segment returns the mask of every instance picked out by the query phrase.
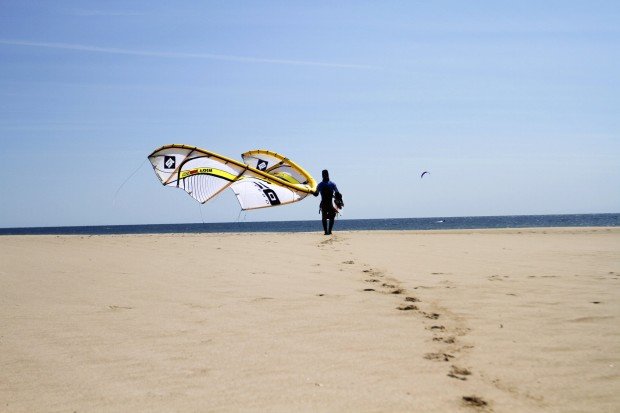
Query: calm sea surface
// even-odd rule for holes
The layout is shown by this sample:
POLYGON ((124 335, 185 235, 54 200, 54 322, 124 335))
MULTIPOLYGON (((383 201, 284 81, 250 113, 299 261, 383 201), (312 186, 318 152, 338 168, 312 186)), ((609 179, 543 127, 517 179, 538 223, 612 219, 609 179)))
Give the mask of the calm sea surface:
MULTIPOLYGON (((511 228, 538 227, 620 226, 620 214, 615 213, 607 214, 545 215, 494 216, 480 217, 446 217, 424 218, 374 219, 345 219, 337 220, 334 229, 351 231, 360 230, 427 230, 460 229, 511 228)), ((197 233, 264 232, 317 232, 323 230, 319 219, 310 221, 235 222, 223 223, 175 224, 129 225, 99 226, 50 227, 14 228, 0 228, 0 235, 87 235, 132 234, 197 233)))

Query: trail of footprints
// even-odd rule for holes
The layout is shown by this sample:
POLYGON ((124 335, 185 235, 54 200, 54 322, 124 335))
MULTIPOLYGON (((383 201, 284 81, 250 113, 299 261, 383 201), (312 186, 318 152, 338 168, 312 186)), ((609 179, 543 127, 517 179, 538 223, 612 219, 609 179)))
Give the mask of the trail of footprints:
MULTIPOLYGON (((468 330, 463 328, 449 328, 437 322, 425 328, 433 334, 432 341, 440 346, 438 351, 424 354, 424 358, 433 361, 450 363, 450 367, 447 373, 448 377, 465 382, 472 373, 470 369, 456 365, 457 354, 461 351, 472 347, 459 344, 457 337, 465 335, 468 330)), ((440 313, 423 311, 421 300, 414 296, 408 294, 406 290, 402 288, 398 280, 388 276, 381 271, 370 268, 362 269, 365 277, 364 281, 370 285, 362 290, 366 292, 375 292, 383 294, 398 295, 404 295, 403 302, 396 307, 397 310, 411 312, 430 320, 439 320, 443 317, 440 313)), ((480 397, 473 395, 462 396, 461 404, 485 410, 489 404, 480 397)), ((354 264, 354 261, 346 261, 342 264, 354 264)))

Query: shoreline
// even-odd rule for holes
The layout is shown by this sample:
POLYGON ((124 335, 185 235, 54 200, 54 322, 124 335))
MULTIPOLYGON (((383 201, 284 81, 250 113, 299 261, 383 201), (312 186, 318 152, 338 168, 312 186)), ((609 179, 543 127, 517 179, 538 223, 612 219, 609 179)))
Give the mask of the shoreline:
MULTIPOLYGON (((382 229, 372 230, 338 230, 335 226, 333 235, 356 234, 414 234, 418 235, 427 234, 436 234, 491 233, 495 232, 500 233, 512 233, 517 234, 525 232, 535 233, 540 232, 569 232, 573 231, 606 232, 611 232, 620 231, 620 226, 571 226, 559 227, 555 226, 545 227, 533 227, 478 228, 432 229, 390 229, 386 230, 382 229)), ((285 231, 277 231, 207 232, 160 232, 128 233, 111 233, 57 234, 51 233, 47 234, 0 234, 0 238, 19 237, 117 237, 130 236, 134 237, 145 236, 191 236, 195 237, 206 236, 284 235, 308 235, 317 234, 322 236, 327 239, 323 234, 318 222, 315 230, 289 232, 285 231)))
POLYGON ((8 411, 125 410, 148 411, 193 410, 250 411, 417 411, 444 412, 615 411, 620 404, 620 327, 620 227, 541 227, 470 230, 339 231, 329 238, 320 233, 215 233, 0 236, 0 358, 0 405, 8 411))
MULTIPOLYGON (((488 216, 413 218, 353 219, 338 218, 336 227, 342 230, 374 230, 426 230, 469 229, 567 227, 597 227, 620 226, 620 213, 606 213, 603 214, 528 215, 488 216)), ((320 227, 320 219, 298 221, 246 221, 211 223, 149 224, 113 225, 26 227, 0 228, 0 235, 17 235, 48 234, 52 235, 69 234, 89 235, 94 234, 164 233, 196 233, 255 232, 266 233, 281 232, 292 233, 313 232, 320 227)))

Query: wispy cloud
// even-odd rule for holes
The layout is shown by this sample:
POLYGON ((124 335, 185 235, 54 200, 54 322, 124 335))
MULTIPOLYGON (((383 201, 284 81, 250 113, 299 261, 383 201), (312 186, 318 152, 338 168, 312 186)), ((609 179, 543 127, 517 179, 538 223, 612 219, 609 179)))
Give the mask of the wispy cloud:
POLYGON ((227 61, 249 63, 258 63, 287 65, 310 66, 338 68, 365 69, 369 69, 374 67, 368 65, 348 64, 333 62, 327 62, 281 59, 241 56, 204 53, 166 52, 103 47, 87 45, 65 43, 45 42, 38 42, 25 40, 7 39, 0 39, 0 44, 18 46, 34 47, 89 52, 113 54, 164 58, 201 59, 227 61))
POLYGON ((144 15, 143 13, 126 11, 120 11, 98 10, 77 9, 71 10, 68 14, 76 16, 89 17, 122 17, 139 16, 144 15))

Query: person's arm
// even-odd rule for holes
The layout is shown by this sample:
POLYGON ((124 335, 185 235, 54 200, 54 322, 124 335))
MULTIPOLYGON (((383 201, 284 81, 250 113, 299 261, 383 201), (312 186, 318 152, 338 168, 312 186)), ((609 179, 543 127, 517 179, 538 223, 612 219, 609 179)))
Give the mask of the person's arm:
POLYGON ((334 195, 338 193, 339 193, 339 191, 335 183, 332 182, 333 189, 334 191, 334 195))
POLYGON ((338 190, 337 186, 334 184, 333 183, 334 195, 334 202, 336 206, 338 209, 342 209, 344 206, 342 195, 338 190))
POLYGON ((322 183, 319 183, 317 186, 317 187, 314 193, 313 192, 313 196, 317 197, 318 196, 320 192, 320 188, 322 183))

